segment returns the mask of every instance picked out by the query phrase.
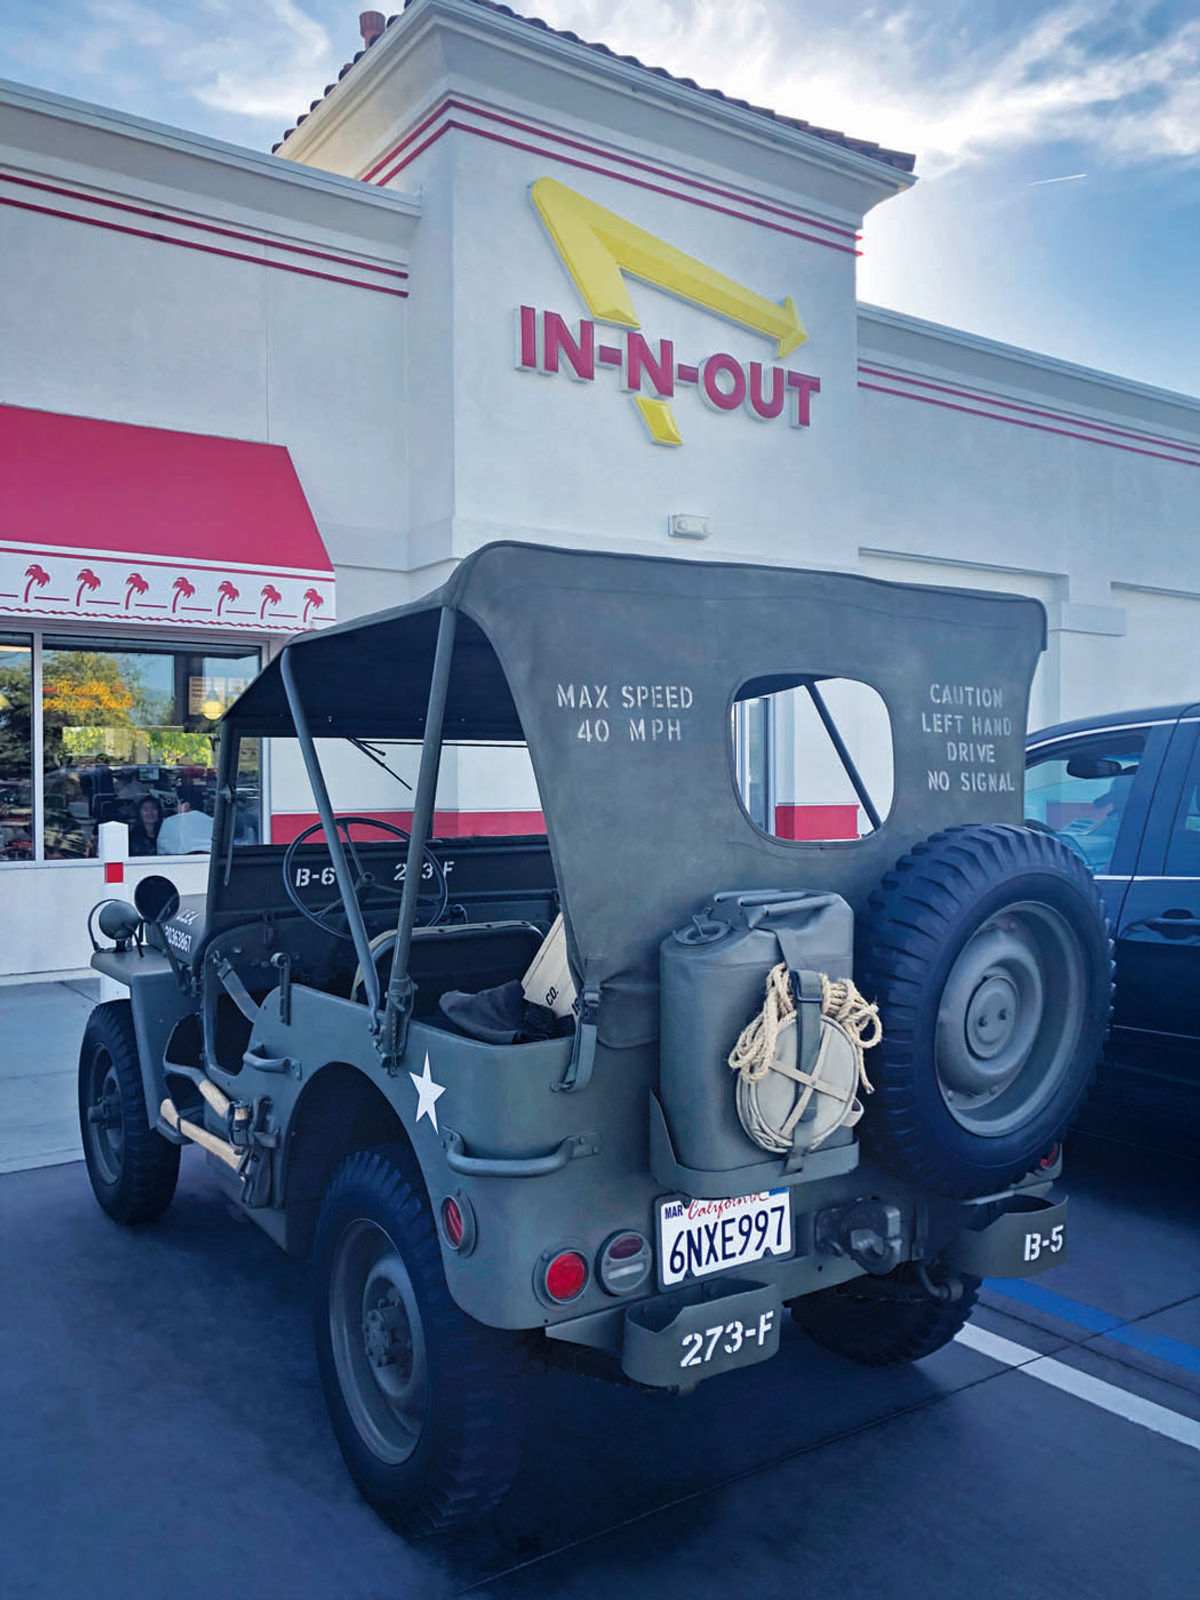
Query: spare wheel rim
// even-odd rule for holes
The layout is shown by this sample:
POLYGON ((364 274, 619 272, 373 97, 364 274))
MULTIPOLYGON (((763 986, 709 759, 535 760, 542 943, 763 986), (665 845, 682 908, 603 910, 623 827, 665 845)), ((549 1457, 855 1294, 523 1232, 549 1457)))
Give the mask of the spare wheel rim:
POLYGON ((941 1098, 957 1124, 971 1134, 998 1139, 1033 1122, 1058 1093, 1069 1074, 1083 1029, 1086 964, 1078 934, 1058 911, 1040 901, 1016 902, 987 919, 972 935, 955 960, 942 991, 935 1030, 936 1079, 941 1098))

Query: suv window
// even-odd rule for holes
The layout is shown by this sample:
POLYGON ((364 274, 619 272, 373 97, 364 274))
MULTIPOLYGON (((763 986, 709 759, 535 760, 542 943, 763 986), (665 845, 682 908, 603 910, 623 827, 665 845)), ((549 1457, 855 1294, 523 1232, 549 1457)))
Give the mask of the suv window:
POLYGON ((1121 824, 1145 747, 1146 731, 1125 729, 1106 734, 1091 735, 1068 746, 1058 745, 1043 755, 1034 754, 1028 762, 1025 787, 1025 818, 1058 835, 1085 860, 1093 872, 1104 875, 1110 868, 1121 824))
POLYGON ((1167 852, 1165 871, 1168 877, 1200 877, 1200 747, 1197 748, 1184 784, 1167 852))

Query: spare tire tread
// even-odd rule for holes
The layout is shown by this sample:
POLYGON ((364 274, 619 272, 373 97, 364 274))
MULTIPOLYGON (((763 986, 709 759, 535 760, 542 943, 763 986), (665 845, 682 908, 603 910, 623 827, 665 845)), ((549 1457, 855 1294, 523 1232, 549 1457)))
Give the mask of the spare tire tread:
POLYGON ((879 1004, 885 1037, 867 1062, 874 1089, 862 1127, 863 1146, 884 1165, 952 1198, 963 1198, 1017 1181, 1058 1138, 1077 1112, 1092 1080, 1111 1014, 1113 961, 1112 942, 1101 897, 1087 865, 1054 836, 1003 823, 949 828, 917 844, 884 875, 859 923, 856 967, 863 992, 879 1004), (1080 1041, 1063 1090, 1023 1139, 965 1135, 939 1097, 932 1034, 942 990, 951 963, 975 928, 1004 905, 995 901, 1007 882, 1032 876, 1063 895, 1072 910, 1074 932, 1086 948, 1087 990, 1080 1041), (985 907, 972 923, 974 905, 985 907))

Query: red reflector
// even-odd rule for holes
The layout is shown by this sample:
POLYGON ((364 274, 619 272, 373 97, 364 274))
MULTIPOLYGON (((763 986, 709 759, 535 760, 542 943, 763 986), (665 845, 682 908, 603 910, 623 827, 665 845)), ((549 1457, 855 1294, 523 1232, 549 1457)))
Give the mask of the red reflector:
POLYGON ((465 1229, 463 1216, 459 1206, 455 1199, 447 1198, 443 1201, 441 1209, 443 1230, 449 1246, 457 1250, 462 1244, 465 1229))
POLYGON ((106 884, 116 884, 124 882, 124 863, 119 861, 106 862, 104 867, 106 884))
POLYGON ((619 1260, 627 1259, 640 1253, 645 1247, 645 1241, 639 1234, 631 1232, 620 1236, 614 1240, 608 1245, 606 1253, 609 1257, 619 1260))
POLYGON ((1059 1158, 1060 1150, 1060 1146, 1056 1143, 1050 1149, 1041 1159, 1039 1164, 1043 1169, 1047 1169, 1055 1164, 1059 1158))
POLYGON ((546 1293, 557 1302, 565 1302, 576 1298, 584 1289, 588 1276, 588 1265, 583 1256, 574 1251, 566 1251, 555 1257, 547 1267, 544 1280, 546 1293))

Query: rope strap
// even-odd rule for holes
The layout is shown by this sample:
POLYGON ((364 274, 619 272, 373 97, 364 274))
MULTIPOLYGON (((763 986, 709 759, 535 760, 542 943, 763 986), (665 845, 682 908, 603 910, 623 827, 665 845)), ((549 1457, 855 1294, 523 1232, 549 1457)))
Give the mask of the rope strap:
MULTIPOLYGON (((814 1148, 839 1126, 855 1123, 862 1114, 855 1091, 873 1092, 862 1054, 882 1039, 882 1027, 876 1006, 867 1002, 850 979, 832 980, 820 973, 820 1043, 810 1072, 775 1059, 779 1036, 787 1026, 800 1027, 788 965, 780 961, 768 974, 763 1008, 744 1029, 728 1059, 729 1068, 739 1074, 738 1114, 748 1135, 762 1147, 781 1154, 792 1149, 795 1131, 815 1095, 824 1095, 838 1102, 839 1114, 836 1121, 809 1146, 814 1148), (756 1088, 774 1070, 799 1085, 800 1090, 784 1123, 776 1129, 762 1116, 756 1088), (828 1053, 836 1034, 845 1039, 854 1054, 855 1077, 850 1086, 837 1086, 824 1079, 828 1053)), ((798 1038, 797 1059, 802 1059, 798 1038)))

